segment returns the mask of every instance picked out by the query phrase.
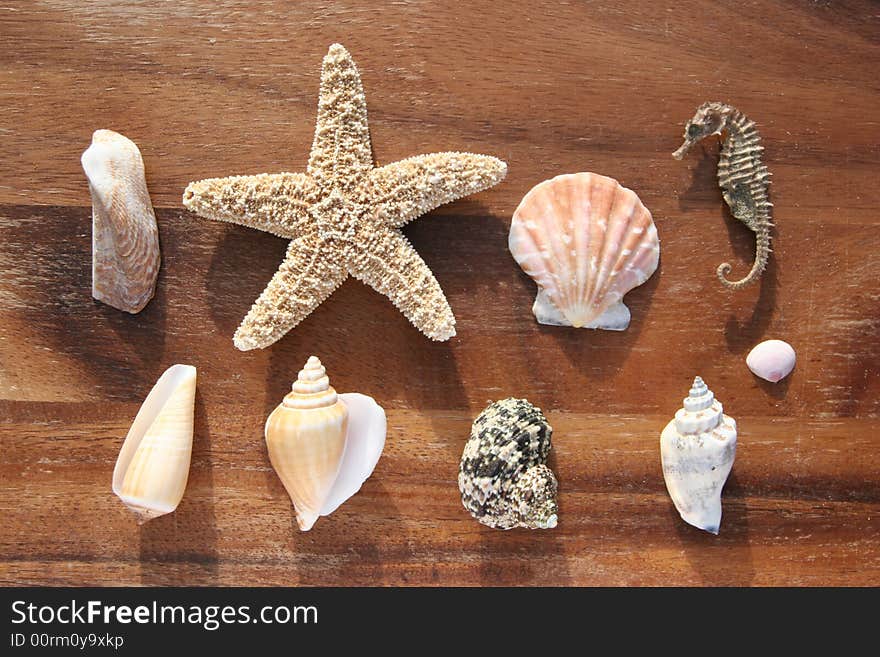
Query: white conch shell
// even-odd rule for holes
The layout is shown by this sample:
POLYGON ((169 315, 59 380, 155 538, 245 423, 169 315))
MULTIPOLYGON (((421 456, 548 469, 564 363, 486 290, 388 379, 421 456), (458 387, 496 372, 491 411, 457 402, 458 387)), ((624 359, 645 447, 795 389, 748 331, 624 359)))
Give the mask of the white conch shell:
POLYGON ((125 439, 115 466, 112 485, 113 491, 137 516, 139 524, 174 511, 182 499, 188 478, 193 438, 193 423, 196 383, 196 367, 178 364, 166 370, 154 386, 143 403, 125 439))
POLYGON ((682 519, 693 526, 718 535, 722 513, 721 492, 733 465, 736 453, 737 433, 735 420, 724 414, 722 407, 700 377, 696 377, 688 396, 684 399, 683 408, 677 411, 675 417, 663 430, 660 440, 662 466, 667 489, 682 519))
POLYGON ((160 254, 157 224, 147 189, 142 158, 137 146, 124 136, 110 130, 98 130, 93 133, 92 144, 82 155, 81 162, 89 182, 93 208, 93 273, 92 294, 94 298, 120 310, 136 313, 143 309, 154 294, 160 263, 160 254))
POLYGON ((268 418, 265 432, 270 461, 281 479, 294 505, 300 530, 309 531, 320 515, 329 515, 358 490, 374 469, 384 447, 386 424, 384 410, 369 397, 353 393, 338 396, 330 385, 325 369, 318 358, 312 356, 300 372, 292 390, 268 418))
POLYGON ((775 383, 789 375, 796 365, 796 355, 794 349, 787 343, 781 340, 767 340, 754 347, 747 356, 746 363, 750 370, 757 376, 770 382, 775 383))
POLYGON ((543 324, 614 330, 626 330, 630 321, 630 311, 622 302, 624 295, 647 280, 657 268, 659 259, 659 238, 650 213, 633 191, 623 187, 614 179, 592 173, 563 174, 539 184, 527 193, 514 213, 509 235, 509 250, 518 264, 538 284, 538 293, 532 309, 537 321, 543 324))

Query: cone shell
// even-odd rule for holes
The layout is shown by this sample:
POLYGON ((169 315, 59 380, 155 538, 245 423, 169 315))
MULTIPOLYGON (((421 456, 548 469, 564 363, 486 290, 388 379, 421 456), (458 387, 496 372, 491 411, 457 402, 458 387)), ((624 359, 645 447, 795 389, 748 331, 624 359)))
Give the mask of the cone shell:
POLYGON ((630 310, 621 302, 625 294, 647 280, 657 268, 659 257, 659 240, 651 215, 633 191, 623 187, 615 179, 591 173, 561 175, 541 183, 528 192, 514 213, 509 236, 509 250, 518 264, 539 286, 533 309, 536 319, 543 324, 615 330, 626 330, 630 321, 630 310))
POLYGON ((160 255, 157 224, 147 189, 142 158, 137 146, 124 136, 110 130, 99 130, 94 132, 91 146, 82 154, 81 163, 88 179, 93 208, 93 273, 92 294, 94 298, 120 310, 137 314, 154 295, 160 263, 160 255))
POLYGON ((142 405, 122 446, 113 474, 113 491, 136 515, 140 523, 174 511, 181 500, 188 480, 193 437, 193 422, 196 382, 196 368, 179 364, 171 367, 160 377, 142 405))
POLYGON ((696 377, 692 387, 675 417, 663 430, 660 441, 662 466, 667 489, 682 519, 693 526, 718 535, 722 515, 721 492, 733 465, 736 453, 737 433, 735 420, 723 414, 723 408, 700 377, 696 377))

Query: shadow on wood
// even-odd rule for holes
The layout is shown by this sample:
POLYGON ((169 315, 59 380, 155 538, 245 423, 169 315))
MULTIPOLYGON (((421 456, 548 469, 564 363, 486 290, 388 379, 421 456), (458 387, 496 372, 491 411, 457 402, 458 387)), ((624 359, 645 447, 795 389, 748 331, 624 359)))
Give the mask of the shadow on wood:
POLYGON ((214 510, 214 492, 211 453, 211 441, 206 410, 201 396, 197 389, 195 405, 193 450, 190 476, 184 496, 176 511, 150 521, 140 527, 140 581, 142 585, 201 585, 213 583, 217 575, 218 564, 216 520, 214 510), (168 568, 169 562, 191 564, 195 566, 193 582, 180 581, 180 573, 168 568))
MULTIPOLYGON (((759 295, 753 307, 749 318, 746 322, 739 321, 733 314, 729 317, 725 325, 725 339, 730 353, 744 355, 765 338, 766 333, 772 322, 776 305, 777 273, 776 259, 772 255, 763 274, 754 285, 759 286, 759 295)), ((730 291, 730 294, 745 294, 745 291, 730 291)))
MULTIPOLYGON (((284 258, 288 241, 258 230, 234 225, 222 226, 223 234, 210 257, 210 263, 206 277, 206 293, 213 323, 223 335, 228 336, 229 346, 233 348, 232 339, 235 331, 254 302, 274 275, 284 258)), ((182 214, 191 221, 218 224, 191 213, 182 214)))
POLYGON ((727 586, 750 586, 756 572, 752 561, 749 530, 748 510, 743 493, 736 480, 735 472, 731 472, 722 494, 722 520, 719 534, 715 535, 687 524, 680 516, 670 500, 670 523, 674 524, 680 543, 691 566, 704 585, 727 586))

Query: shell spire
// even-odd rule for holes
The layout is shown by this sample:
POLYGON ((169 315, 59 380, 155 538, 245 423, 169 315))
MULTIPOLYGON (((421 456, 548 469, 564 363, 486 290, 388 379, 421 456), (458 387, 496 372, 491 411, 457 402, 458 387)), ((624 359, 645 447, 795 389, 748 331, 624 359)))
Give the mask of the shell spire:
POLYGON ((679 433, 687 435, 703 433, 711 430, 718 426, 723 416, 723 406, 715 400, 714 394, 700 377, 696 376, 688 395, 683 401, 683 407, 677 411, 674 420, 679 433))

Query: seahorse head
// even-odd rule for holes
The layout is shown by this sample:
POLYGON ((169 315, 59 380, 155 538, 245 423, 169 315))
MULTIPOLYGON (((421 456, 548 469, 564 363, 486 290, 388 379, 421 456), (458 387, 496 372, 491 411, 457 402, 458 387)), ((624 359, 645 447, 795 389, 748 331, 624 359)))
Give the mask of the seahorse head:
POLYGON ((693 117, 687 122, 684 132, 684 142, 680 148, 672 154, 674 158, 681 160, 691 147, 703 139, 712 135, 720 135, 725 127, 731 107, 720 102, 707 102, 700 106, 693 117))

